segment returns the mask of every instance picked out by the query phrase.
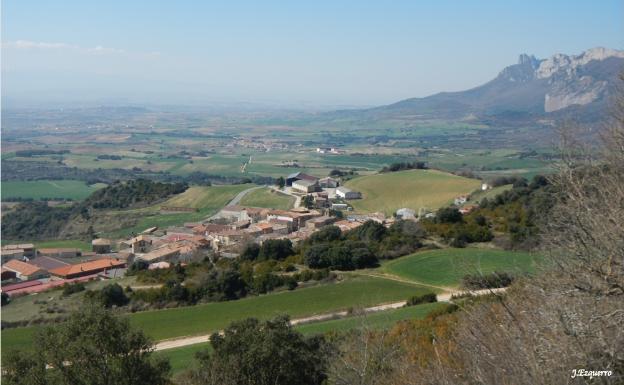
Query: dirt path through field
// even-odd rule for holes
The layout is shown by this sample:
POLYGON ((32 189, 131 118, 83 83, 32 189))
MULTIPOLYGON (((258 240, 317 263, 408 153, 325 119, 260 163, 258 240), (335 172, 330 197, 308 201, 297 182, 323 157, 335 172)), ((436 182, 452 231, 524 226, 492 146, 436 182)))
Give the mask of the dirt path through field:
MULTIPOLYGON (((196 344, 209 342, 210 338, 209 334, 205 335, 183 337, 160 341, 155 344, 155 350, 158 351, 182 347, 196 344)), ((305 324, 347 317, 350 314, 345 310, 300 318, 291 320, 291 325, 305 324)), ((453 295, 465 294, 480 295, 503 292, 506 288, 488 289, 473 291, 468 291, 456 290, 443 293, 437 296, 438 302, 449 302, 453 295)), ((362 313, 370 313, 401 308, 406 305, 406 301, 398 301, 400 302, 387 303, 381 304, 363 309, 362 313)))

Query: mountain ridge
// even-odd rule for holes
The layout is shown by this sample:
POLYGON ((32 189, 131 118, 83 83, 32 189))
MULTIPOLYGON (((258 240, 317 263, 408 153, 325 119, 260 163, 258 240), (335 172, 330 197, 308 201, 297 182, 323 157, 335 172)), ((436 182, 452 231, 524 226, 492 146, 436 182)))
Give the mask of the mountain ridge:
POLYGON ((558 119, 582 116, 586 112, 588 121, 595 118, 597 113, 605 112, 608 105, 608 101, 616 86, 618 77, 624 67, 624 51, 600 47, 595 47, 576 55, 555 54, 545 59, 539 59, 532 55, 521 54, 517 63, 506 67, 493 79, 481 85, 464 91, 442 92, 420 98, 409 98, 387 105, 361 110, 342 111, 354 117, 369 118, 394 118, 419 120, 438 119, 492 121, 509 124, 535 122, 545 119, 558 119))

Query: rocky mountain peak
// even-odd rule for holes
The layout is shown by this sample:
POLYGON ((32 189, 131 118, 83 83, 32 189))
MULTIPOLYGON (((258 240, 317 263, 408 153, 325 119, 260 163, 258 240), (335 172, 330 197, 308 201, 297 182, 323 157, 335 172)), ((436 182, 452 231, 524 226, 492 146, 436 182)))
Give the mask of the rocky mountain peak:
POLYGON ((578 55, 574 55, 556 54, 551 57, 540 62, 539 66, 536 71, 536 76, 538 79, 542 79, 550 77, 554 74, 561 71, 570 74, 578 67, 585 65, 591 61, 596 60, 600 61, 611 57, 624 58, 624 51, 617 50, 600 47, 589 49, 578 55))
POLYGON ((534 55, 522 54, 519 57, 518 64, 521 65, 529 65, 535 69, 539 65, 539 61, 534 55))

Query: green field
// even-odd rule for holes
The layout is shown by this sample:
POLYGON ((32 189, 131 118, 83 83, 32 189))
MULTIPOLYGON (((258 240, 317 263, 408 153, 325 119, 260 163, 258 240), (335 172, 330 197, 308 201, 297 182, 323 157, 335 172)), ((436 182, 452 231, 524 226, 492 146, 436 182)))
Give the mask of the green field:
MULTIPOLYGON (((365 307, 387 302, 403 300, 413 295, 423 294, 432 290, 421 286, 381 278, 365 277, 349 278, 337 284, 329 284, 231 301, 171 309, 141 312, 129 315, 130 322, 156 341, 176 337, 205 334, 224 328, 232 321, 250 317, 265 319, 281 314, 287 314, 294 318, 326 313, 354 307, 365 307)), ((35 327, 7 329, 2 331, 2 342, 3 352, 11 348, 28 346, 35 327)))
POLYGON ((87 197, 94 191, 105 186, 105 184, 101 184, 87 185, 85 182, 76 180, 42 180, 38 181, 3 181, 1 184, 1 194, 3 200, 10 198, 21 198, 37 200, 43 198, 60 198, 76 200, 81 200, 87 197))
POLYGON ((261 188, 247 193, 242 199, 240 203, 241 205, 251 207, 260 207, 286 210, 292 208, 295 201, 294 197, 271 191, 269 188, 261 188))
POLYGON ((168 360, 171 366, 171 370, 173 374, 177 373, 190 368, 196 361, 195 356, 198 352, 207 350, 212 351, 212 346, 208 343, 201 343, 182 347, 154 352, 154 357, 161 357, 168 360))
POLYGON ((420 319, 424 317, 433 310, 441 305, 440 303, 430 303, 420 305, 401 308, 373 313, 364 315, 307 324, 297 325, 295 328, 304 334, 320 334, 332 331, 344 331, 353 329, 364 326, 368 328, 379 329, 384 329, 390 327, 399 321, 410 319, 420 319))
POLYGON ((536 254, 499 250, 467 248, 465 249, 445 249, 422 252, 399 258, 383 265, 381 269, 388 273, 421 283, 449 287, 455 287, 459 285, 462 278, 468 274, 490 273, 496 271, 503 271, 515 273, 533 272, 540 258, 536 254))
POLYGON ((355 200, 349 201, 357 211, 368 212, 382 211, 390 215, 400 208, 406 207, 418 210, 422 207, 429 209, 435 209, 450 204, 456 196, 470 193, 479 188, 481 183, 479 180, 466 178, 435 170, 410 170, 359 177, 347 182, 346 186, 363 194, 362 200, 355 200))
MULTIPOLYGON (((363 327, 375 329, 382 329, 391 327, 398 321, 410 319, 422 319, 429 313, 441 305, 438 303, 431 303, 379 312, 362 316, 357 316, 299 325, 294 328, 305 335, 322 334, 334 331, 340 332, 354 329, 359 327, 363 327)), ((201 343, 183 347, 156 352, 155 356, 169 359, 174 374, 190 367, 193 363, 197 352, 212 348, 209 343, 201 343)))
POLYGON ((104 235, 114 237, 126 236, 132 232, 139 233, 147 228, 156 226, 161 228, 174 225, 181 225, 186 222, 192 222, 199 221, 217 212, 223 207, 241 191, 254 187, 252 184, 242 184, 240 185, 196 186, 192 186, 184 192, 175 196, 160 204, 140 209, 111 212, 111 216, 132 216, 140 218, 136 224, 131 227, 126 227, 104 235), (196 208, 197 212, 167 213, 162 213, 159 208, 163 206, 196 208))

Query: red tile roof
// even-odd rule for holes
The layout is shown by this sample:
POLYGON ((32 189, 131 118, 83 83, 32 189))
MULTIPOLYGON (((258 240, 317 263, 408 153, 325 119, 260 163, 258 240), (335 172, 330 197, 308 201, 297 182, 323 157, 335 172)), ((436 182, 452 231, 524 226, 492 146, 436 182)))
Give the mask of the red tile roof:
POLYGON ((31 264, 14 259, 7 262, 2 267, 9 270, 14 271, 21 275, 28 276, 42 270, 39 267, 31 264))
POLYGON ((117 259, 107 258, 97 260, 73 265, 69 265, 48 271, 54 275, 64 277, 76 275, 83 275, 96 273, 107 269, 123 267, 126 263, 125 261, 117 259))

